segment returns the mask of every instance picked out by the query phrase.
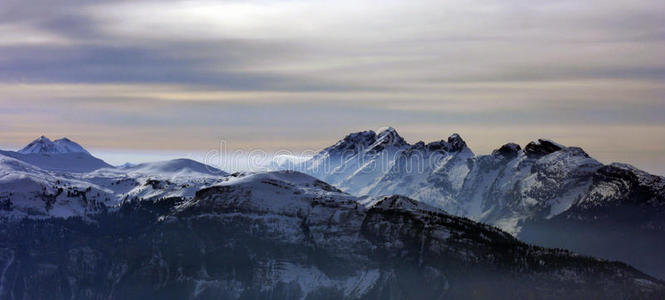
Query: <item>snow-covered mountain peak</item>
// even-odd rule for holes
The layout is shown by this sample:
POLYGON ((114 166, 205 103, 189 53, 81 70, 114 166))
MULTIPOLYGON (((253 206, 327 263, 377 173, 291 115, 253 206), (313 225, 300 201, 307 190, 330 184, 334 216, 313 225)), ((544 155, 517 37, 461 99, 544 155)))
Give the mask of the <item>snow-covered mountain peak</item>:
POLYGON ((435 141, 425 144, 422 140, 412 145, 408 150, 409 153, 422 151, 427 150, 427 151, 448 152, 459 152, 467 148, 465 141, 457 134, 453 134, 446 140, 435 141))
POLYGON ((520 145, 519 145, 515 143, 507 143, 492 152, 492 156, 501 156, 507 158, 511 158, 516 157, 521 149, 520 145))
POLYGON ((376 150, 382 150, 385 146, 390 146, 401 147, 409 145, 397 132, 393 127, 387 127, 380 130, 376 137, 376 141, 369 147, 376 150))
POLYGON ((367 148, 371 145, 376 142, 377 135, 373 130, 368 130, 364 131, 352 133, 346 136, 335 144, 325 149, 324 148, 324 152, 342 152, 351 151, 356 152, 367 148))
POLYGON ((51 154, 74 153, 84 153, 89 154, 83 147, 67 138, 63 138, 52 141, 47 137, 42 135, 17 152, 23 154, 51 154))
POLYGON ((63 138, 55 140, 53 144, 56 144, 58 150, 63 153, 85 153, 89 154, 90 153, 77 143, 72 141, 69 139, 65 137, 63 137, 63 138))
POLYGON ((41 153, 50 152, 55 150, 55 146, 53 142, 46 136, 43 135, 31 142, 19 151, 18 152, 23 154, 36 153, 41 153))
POLYGON ((345 153, 347 155, 364 151, 381 151, 387 147, 395 147, 399 148, 409 145, 397 132, 393 127, 385 127, 378 130, 378 133, 372 130, 361 131, 349 134, 332 146, 327 148, 322 152, 333 153, 345 153))
POLYGON ((533 141, 526 145, 524 150, 527 155, 538 156, 546 155, 563 149, 566 147, 562 145, 547 139, 538 139, 538 141, 533 141))
POLYGON ((466 142, 462 139, 460 135, 456 133, 453 133, 452 135, 448 137, 447 141, 450 146, 450 151, 460 151, 467 147, 467 146, 466 142))
POLYGON ((467 148, 466 143, 459 134, 455 133, 454 133, 448 137, 448 151, 458 152, 463 150, 467 148))
POLYGON ((0 154, 17 159, 45 170, 60 172, 88 172, 103 168, 112 167, 100 159, 93 156, 81 146, 75 142, 67 138, 61 138, 53 141, 45 136, 41 136, 30 143, 19 151, 4 151, 0 150, 0 154))
POLYGON ((396 132, 396 128, 395 130, 392 126, 383 126, 385 127, 381 127, 377 130, 379 133, 390 132, 396 132))

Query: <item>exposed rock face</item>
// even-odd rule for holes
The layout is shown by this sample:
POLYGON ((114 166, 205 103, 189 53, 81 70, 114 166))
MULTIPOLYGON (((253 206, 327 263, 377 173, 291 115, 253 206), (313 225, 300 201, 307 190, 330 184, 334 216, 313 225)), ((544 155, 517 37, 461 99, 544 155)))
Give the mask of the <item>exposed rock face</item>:
POLYGON ((467 148, 467 144, 466 143, 457 133, 453 134, 447 139, 447 143, 450 145, 448 151, 452 152, 456 152, 461 151, 465 148, 467 148))
POLYGON ((359 199, 306 175, 292 172, 278 172, 234 177, 198 192, 193 199, 167 198, 125 202, 120 208, 86 218, 4 220, 0 232, 0 298, 107 299, 171 298, 177 299, 371 299, 526 298, 654 298, 663 297, 664 284, 621 263, 612 263, 575 255, 563 250, 547 249, 528 245, 495 228, 448 214, 438 209, 401 196, 359 199))
POLYGON ((501 156, 508 159, 516 157, 521 149, 521 148, 518 144, 514 143, 507 143, 502 146, 498 149, 492 152, 492 156, 496 157, 501 156))

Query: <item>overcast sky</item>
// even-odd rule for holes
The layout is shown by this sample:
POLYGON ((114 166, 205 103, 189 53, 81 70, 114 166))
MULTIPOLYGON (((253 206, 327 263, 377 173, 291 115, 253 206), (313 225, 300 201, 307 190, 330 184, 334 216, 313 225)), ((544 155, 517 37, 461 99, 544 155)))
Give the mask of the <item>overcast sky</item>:
POLYGON ((223 139, 231 149, 295 150, 319 149, 335 142, 349 132, 392 125, 409 141, 442 139, 457 131, 477 154, 487 153, 509 141, 524 144, 541 136, 581 147, 603 162, 623 161, 662 175, 665 169, 665 1, 274 1, 148 1, 4 0, 0 2, 0 147, 14 149, 43 134, 56 138, 67 136, 89 148, 113 151, 168 151, 179 153, 215 149, 223 139))

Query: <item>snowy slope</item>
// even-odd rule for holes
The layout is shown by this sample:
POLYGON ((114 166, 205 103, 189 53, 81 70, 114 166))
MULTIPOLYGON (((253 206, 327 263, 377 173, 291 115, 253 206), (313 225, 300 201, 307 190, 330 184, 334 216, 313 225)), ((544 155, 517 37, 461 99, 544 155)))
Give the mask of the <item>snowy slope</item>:
POLYGON ((188 159, 175 159, 173 160, 143 163, 123 168, 103 168, 82 175, 83 180, 102 185, 113 191, 116 201, 120 202, 133 199, 143 199, 177 197, 193 197, 196 191, 206 186, 211 185, 224 179, 229 174, 216 168, 188 159))
MULTIPOLYGON (((97 159, 64 141, 62 147, 42 137, 24 149, 24 153, 0 151, 0 216, 14 218, 32 217, 37 218, 82 216, 89 218, 103 211, 114 211, 129 203, 174 199, 179 199, 183 211, 201 209, 232 208, 238 212, 249 209, 262 218, 262 214, 311 214, 313 204, 334 203, 337 208, 360 210, 372 207, 380 200, 382 195, 401 195, 410 197, 395 202, 402 209, 417 205, 419 211, 431 211, 433 207, 445 209, 449 213, 496 226, 514 235, 540 243, 549 242, 537 238, 556 235, 537 233, 557 229, 565 237, 574 236, 570 232, 607 236, 622 233, 602 244, 585 236, 566 246, 583 251, 596 244, 602 245, 602 250, 618 245, 627 245, 623 253, 607 255, 594 247, 585 253, 627 261, 645 266, 665 266, 665 243, 660 247, 665 226, 665 179, 639 170, 626 164, 603 165, 579 148, 566 146, 544 139, 532 142, 523 148, 510 142, 488 155, 475 156, 460 136, 453 133, 447 140, 409 145, 392 127, 377 132, 367 131, 351 134, 304 162, 296 162, 294 167, 331 184, 316 180, 306 175, 290 172, 229 175, 222 171, 191 160, 182 159, 116 167, 88 164, 97 159), (202 200, 205 193, 222 194, 226 197, 223 202, 202 200), (625 243, 627 235, 633 243, 625 243), (414 205, 409 198, 420 201, 414 205), (640 253, 641 249, 655 249, 640 253), (610 233, 601 230, 612 228, 610 233)), ((558 247, 564 246, 558 241, 547 245, 558 247)), ((303 271, 299 265, 288 266, 303 271)))
POLYGON ((40 218, 51 216, 60 217, 84 216, 115 208, 127 200, 176 197, 192 197, 201 188, 218 182, 229 174, 218 169, 187 159, 180 159, 121 167, 113 167, 92 156, 79 145, 65 138, 51 142, 47 137, 41 137, 28 145, 19 152, 7 151, 0 151, 0 216, 23 217, 28 216, 40 218))
MULTIPOLYGON (((41 169, 10 157, 0 155, 0 207, 4 207, 0 215, 45 217, 50 216, 60 217, 83 216, 109 209, 116 208, 127 200, 178 197, 191 198, 202 188, 222 181, 227 174, 221 171, 218 175, 213 175, 215 172, 206 168, 197 171, 187 167, 191 162, 176 161, 171 164, 164 162, 143 164, 139 167, 126 170, 115 168, 102 168, 89 173, 80 173, 64 174, 41 169), (173 168, 180 165, 181 169, 173 168)), ((192 166, 202 167, 196 163, 192 166)))
POLYGON ((76 219, 4 222, 0 233, 0 267, 4 270, 0 278, 0 298, 42 298, 79 298, 280 299, 387 299, 536 298, 540 299, 635 298, 662 297, 665 284, 623 264, 579 256, 564 250, 548 249, 528 245, 493 227, 450 215, 439 209, 402 196, 367 198, 354 197, 310 176, 295 172, 276 172, 233 175, 196 193, 194 198, 174 198, 124 202, 120 210, 91 216, 88 223, 76 219))
POLYGON ((461 189, 465 176, 469 171, 466 161, 474 155, 459 135, 453 134, 448 139, 427 144, 419 142, 399 154, 390 170, 376 181, 368 190, 368 194, 379 195, 399 194, 411 197, 426 203, 437 206, 451 212, 455 213, 457 209, 454 196, 461 189))
POLYGON ((356 194, 366 194, 377 179, 383 177, 392 167, 396 158, 409 146, 393 127, 387 127, 378 133, 375 141, 360 153, 354 157, 347 160, 345 164, 339 167, 350 170, 348 176, 344 177, 345 174, 338 176, 341 180, 337 185, 342 189, 348 192, 356 194))
POLYGON ((335 144, 323 150, 310 159, 299 164, 296 164, 294 170, 305 172, 327 182, 338 186, 347 192, 359 193, 389 170, 396 156, 409 146, 394 128, 389 127, 381 130, 378 134, 371 130, 350 134, 335 144))
POLYGON ((29 215, 38 217, 49 216, 65 217, 76 216, 84 216, 91 213, 97 213, 115 203, 112 198, 111 191, 102 186, 96 185, 84 180, 69 176, 61 176, 7 156, 0 154, 0 206, 4 209, 0 212, 1 216, 22 217, 29 215))
POLYGON ((165 178, 177 180, 177 178, 198 177, 215 177, 228 175, 226 172, 205 164, 200 163, 190 159, 173 159, 173 160, 153 162, 143 163, 123 168, 124 171, 130 174, 156 175, 165 178))
POLYGON ((453 212, 458 210, 455 196, 462 187, 466 175, 469 171, 466 161, 474 155, 459 134, 452 134, 448 139, 429 143, 419 142, 413 145, 408 144, 393 127, 387 127, 376 133, 372 130, 349 134, 332 146, 324 149, 309 160, 296 165, 293 169, 304 172, 336 186, 346 192, 356 195, 381 195, 402 194, 453 212))
POLYGON ((72 173, 70 172, 80 173, 92 171, 97 169, 111 166, 102 160, 83 152, 51 154, 45 153, 23 154, 17 152, 0 150, 0 154, 17 159, 44 169, 64 173, 72 173))
POLYGON ((582 149, 574 147, 566 147, 543 140, 531 143, 523 150, 514 144, 508 144, 495 151, 490 155, 476 157, 470 160, 471 171, 465 180, 464 187, 457 196, 461 208, 458 213, 477 220, 497 225, 513 234, 520 231, 519 223, 530 218, 550 218, 566 210, 585 193, 587 192, 594 172, 603 165, 587 155, 582 149))

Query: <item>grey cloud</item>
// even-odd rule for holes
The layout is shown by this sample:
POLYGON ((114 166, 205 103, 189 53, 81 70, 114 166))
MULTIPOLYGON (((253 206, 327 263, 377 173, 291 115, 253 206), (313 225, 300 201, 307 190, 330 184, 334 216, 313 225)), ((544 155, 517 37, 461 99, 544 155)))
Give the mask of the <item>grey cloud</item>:
MULTIPOLYGON (((357 2, 290 2, 288 7, 277 1, 237 2, 239 11, 219 12, 196 11, 180 19, 178 7, 165 19, 158 8, 173 8, 175 1, 0 0, 0 29, 28 30, 58 37, 59 41, 0 43, 0 83, 23 83, 28 94, 30 85, 44 83, 90 86, 112 83, 126 85, 167 85, 177 92, 264 91, 259 97, 250 95, 233 101, 166 101, 155 96, 125 96, 87 93, 55 96, 47 92, 22 99, 18 91, 0 102, 0 112, 5 116, 23 114, 26 119, 55 120, 84 132, 94 125, 128 128, 183 129, 195 131, 197 138, 216 137, 230 127, 270 133, 255 137, 268 139, 293 138, 293 132, 301 139, 317 138, 323 132, 345 133, 349 129, 375 128, 384 125, 445 128, 491 127, 496 128, 550 128, 558 126, 665 124, 665 104, 662 99, 665 76, 665 1, 611 1, 589 2, 567 1, 451 1, 357 2), (515 97, 529 105, 493 105, 515 97), (276 92, 293 92, 296 102, 269 100, 286 97, 276 92), (582 88, 564 85, 549 86, 554 82, 579 83, 582 88), (447 110, 453 101, 459 101, 461 109, 447 110), (130 14, 144 3, 153 3, 136 14, 130 14), (464 99, 483 100, 464 104, 464 99), (490 109, 473 109, 486 104, 490 109), (237 18, 225 24, 224 18, 237 18)), ((0 120, 3 129, 19 125, 0 120)), ((608 140, 616 137, 607 132, 608 140)))
MULTIPOLYGON (((662 80, 665 67, 657 48, 663 48, 662 5, 639 1, 628 11, 619 3, 609 2, 595 11, 591 5, 582 5, 577 11, 571 1, 548 10, 542 9, 543 3, 515 1, 492 6, 487 10, 469 10, 458 8, 460 16, 455 17, 455 12, 436 8, 437 2, 425 2, 413 6, 397 6, 406 9, 404 18, 384 19, 399 16, 399 11, 380 10, 382 19, 374 20, 363 28, 364 20, 358 20, 358 33, 387 25, 384 31, 367 32, 368 40, 345 39, 344 33, 352 36, 354 32, 339 32, 335 30, 352 29, 354 24, 341 24, 341 29, 331 25, 329 37, 324 31, 318 38, 270 39, 253 39, 221 38, 203 30, 186 41, 152 39, 149 35, 142 38, 111 34, 104 29, 108 21, 90 13, 97 3, 86 1, 8 1, 1 3, 0 16, 4 24, 19 24, 55 34, 69 40, 70 45, 19 45, 0 48, 0 81, 86 83, 173 83, 214 86, 235 90, 340 91, 404 89, 402 83, 419 82, 526 81, 596 79, 610 78, 662 80), (457 34, 444 20, 448 17, 461 22, 457 34), (614 43, 633 43, 632 48, 620 49, 614 43), (340 61, 340 66, 325 66, 327 61, 340 61), (404 30, 404 36, 391 34, 392 29, 404 30), (287 70, 291 66, 304 66, 304 69, 287 70), (644 44, 653 44, 645 53, 644 44), (325 65, 306 69, 320 63, 325 65)), ((116 1, 103 4, 122 3, 131 7, 145 2, 116 1)), ((176 25, 180 20, 162 20, 176 25)), ((172 5, 172 1, 162 1, 163 6, 172 5)), ((153 28, 157 34, 163 28, 153 28)))
POLYGON ((255 90, 301 91, 354 90, 353 86, 322 82, 306 78, 296 78, 269 72, 246 72, 234 69, 258 57, 262 59, 280 55, 280 50, 262 42, 255 44, 251 41, 230 40, 211 43, 198 43, 194 45, 163 44, 148 48, 136 47, 90 46, 86 45, 70 46, 20 46, 0 47, 0 80, 9 82, 94 83, 165 83, 206 86, 229 90, 255 90), (203 49, 207 52, 201 56, 190 55, 190 51, 199 52, 203 49), (209 58, 214 53, 216 58, 209 58))

